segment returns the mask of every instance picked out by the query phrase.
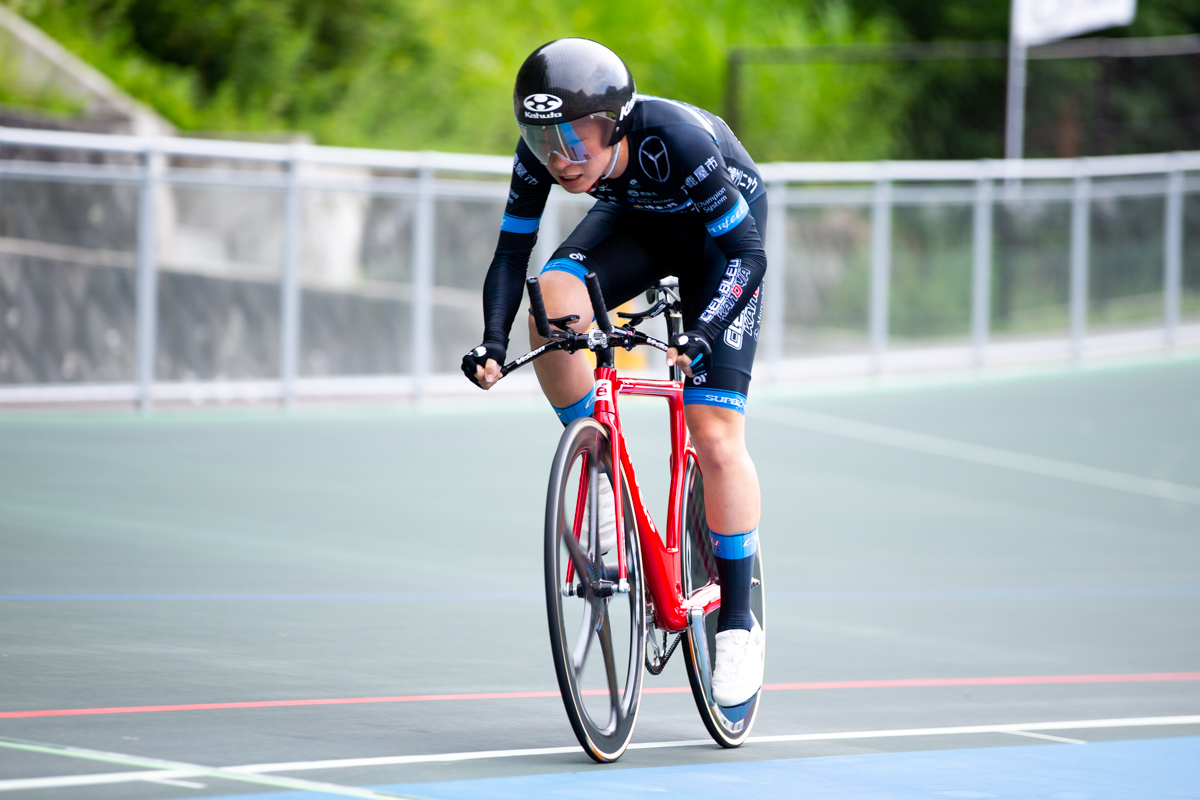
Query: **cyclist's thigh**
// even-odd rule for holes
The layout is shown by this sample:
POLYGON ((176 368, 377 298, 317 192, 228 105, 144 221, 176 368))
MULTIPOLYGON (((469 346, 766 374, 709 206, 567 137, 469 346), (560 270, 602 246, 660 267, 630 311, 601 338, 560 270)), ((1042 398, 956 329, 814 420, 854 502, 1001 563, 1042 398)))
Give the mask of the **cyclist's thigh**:
MULTIPOLYGON (((732 408, 744 412, 755 354, 761 328, 764 282, 755 288, 752 298, 741 315, 733 321, 713 345, 711 361, 685 381, 685 404, 701 404, 732 408)), ((726 276, 728 261, 712 239, 705 233, 704 261, 680 276, 685 328, 694 325, 726 276)), ((761 238, 764 234, 766 225, 766 197, 751 203, 750 210, 761 238)))
MULTIPOLYGON (((662 277, 673 273, 680 249, 688 246, 663 214, 627 210, 606 202, 597 202, 554 254, 542 271, 563 271, 576 275, 581 281, 588 270, 597 274, 607 305, 613 308, 637 296, 662 277)), ((693 248, 699 258, 698 241, 693 248)))

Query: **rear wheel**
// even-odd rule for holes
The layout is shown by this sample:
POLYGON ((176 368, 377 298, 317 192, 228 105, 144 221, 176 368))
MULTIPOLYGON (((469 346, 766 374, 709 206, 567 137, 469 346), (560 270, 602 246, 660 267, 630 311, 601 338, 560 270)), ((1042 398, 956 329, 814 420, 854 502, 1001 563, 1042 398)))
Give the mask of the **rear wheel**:
MULTIPOLYGON (((713 739, 724 747, 739 747, 749 735, 758 711, 761 689, 747 702, 735 708, 722 708, 712 700, 711 679, 719 611, 714 610, 705 617, 697 610, 685 636, 687 643, 685 657, 689 679, 700 716, 713 739)), ((688 596, 718 579, 705 512, 703 477, 694 458, 690 458, 685 476, 681 541, 684 593, 688 596)), ((751 609, 765 634, 766 628, 764 596, 762 581, 762 550, 760 541, 756 554, 753 573, 754 581, 751 597, 751 609)))
POLYGON ((571 423, 563 434, 552 465, 547 498, 545 530, 545 572, 548 619, 554 664, 567 716, 582 747, 597 762, 611 762, 622 756, 633 734, 639 708, 645 652, 646 623, 641 564, 636 527, 627 490, 622 491, 625 528, 623 533, 628 586, 618 584, 617 547, 605 555, 600 552, 600 537, 592 534, 598 521, 597 485, 601 472, 613 477, 612 451, 606 430, 592 418, 580 418, 571 423))

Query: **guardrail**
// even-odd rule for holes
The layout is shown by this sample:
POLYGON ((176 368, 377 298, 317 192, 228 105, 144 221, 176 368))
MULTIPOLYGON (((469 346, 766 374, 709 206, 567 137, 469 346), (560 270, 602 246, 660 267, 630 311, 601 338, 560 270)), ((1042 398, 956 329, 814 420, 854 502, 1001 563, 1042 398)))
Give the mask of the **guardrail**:
MULTIPOLYGON (((0 400, 36 402, 60 400, 135 400, 146 408, 157 398, 198 396, 194 387, 171 387, 156 379, 155 368, 159 329, 156 191, 159 187, 224 187, 273 191, 283 197, 283 245, 280 283, 279 372, 277 380, 244 381, 245 394, 293 402, 299 393, 354 391, 369 384, 354 378, 302 378, 299 370, 301 302, 301 195, 309 191, 355 192, 377 197, 407 197, 415 202, 411 243, 411 318, 409 326, 409 374, 385 385, 419 396, 429 391, 432 379, 436 199, 504 201, 512 161, 506 157, 251 143, 182 138, 147 138, 0 128, 0 148, 77 152, 119 163, 80 163, 18 158, 0 160, 0 181, 15 180, 134 186, 137 190, 134 382, 103 385, 0 385, 0 400), (169 162, 202 159, 270 167, 265 169, 202 169, 169 162), (311 173, 312 166, 357 169, 362 175, 311 173)), ((892 255, 892 217, 895 206, 928 203, 972 206, 970 322, 971 360, 978 366, 988 361, 993 250, 992 209, 1016 198, 1070 203, 1069 343, 1072 356, 1080 356, 1086 336, 1090 203, 1108 197, 1164 197, 1162 344, 1169 347, 1179 340, 1183 263, 1185 193, 1200 191, 1200 168, 1200 152, 1183 153, 1060 160, 762 164, 761 171, 769 191, 773 220, 782 209, 832 205, 870 209, 869 366, 875 373, 887 369, 892 255), (1118 185, 1096 182, 1108 178, 1127 178, 1118 185)), ((785 224, 769 225, 766 245, 772 266, 765 318, 763 361, 777 365, 783 358, 788 247, 785 224)), ((571 204, 591 204, 591 199, 554 192, 546 211, 535 259, 546 260, 558 241, 560 211, 571 204)), ((229 395, 230 388, 210 381, 208 396, 229 395)))
MULTIPOLYGON (((1187 176, 1186 172, 1200 170, 1200 152, 1066 159, 987 160, 955 162, 786 163, 764 165, 763 177, 776 191, 771 207, 838 204, 871 206, 871 282, 869 335, 872 371, 883 371, 888 343, 889 277, 891 262, 891 215, 895 204, 969 203, 973 206, 971 319, 972 359, 977 366, 985 363, 989 334, 992 257, 992 207, 1005 199, 1069 200, 1071 204, 1070 241, 1070 353, 1077 358, 1081 355, 1086 328, 1089 247, 1089 204, 1096 199, 1160 195, 1165 197, 1163 284, 1163 334, 1165 346, 1175 346, 1178 337, 1182 280, 1185 191, 1200 191, 1200 176, 1187 176), (826 184, 869 184, 871 188, 781 188, 791 183, 826 184), (1096 178, 1151 178, 1134 185, 1094 186, 1096 178), (896 186, 900 184, 933 184, 961 181, 962 187, 896 186), (1029 184, 1028 181, 1070 180, 1070 186, 1029 184)), ((772 248, 777 259, 782 251, 778 240, 772 248)))

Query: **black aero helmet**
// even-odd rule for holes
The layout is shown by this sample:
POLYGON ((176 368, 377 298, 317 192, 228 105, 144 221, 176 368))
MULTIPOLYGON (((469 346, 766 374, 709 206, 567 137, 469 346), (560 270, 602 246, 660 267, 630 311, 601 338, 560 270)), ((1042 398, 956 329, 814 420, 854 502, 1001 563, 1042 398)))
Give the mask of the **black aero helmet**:
POLYGON ((629 115, 633 109, 635 85, 627 66, 614 52, 597 42, 579 38, 563 38, 543 45, 527 58, 518 72, 514 92, 514 112, 523 137, 530 148, 544 164, 553 152, 574 163, 582 163, 597 154, 593 150, 614 145, 625 135, 629 115))

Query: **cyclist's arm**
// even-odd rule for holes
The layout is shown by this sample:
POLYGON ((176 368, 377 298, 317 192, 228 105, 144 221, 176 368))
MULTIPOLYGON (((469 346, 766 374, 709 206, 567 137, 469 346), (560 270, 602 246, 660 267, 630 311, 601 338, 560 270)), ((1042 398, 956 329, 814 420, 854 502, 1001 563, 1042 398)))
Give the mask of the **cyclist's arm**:
POLYGON ((484 341, 499 343, 506 349, 509 341, 509 333, 522 299, 529 258, 537 240, 537 230, 553 180, 545 168, 521 141, 517 147, 508 200, 495 253, 485 279, 483 291, 484 341))
POLYGON ((700 316, 696 327, 711 343, 715 343, 729 325, 742 313, 762 281, 767 265, 764 247, 745 198, 730 176, 714 141, 697 137, 691 144, 691 156, 688 160, 693 171, 688 177, 685 187, 700 213, 707 230, 727 259, 725 274, 717 290, 700 316))

